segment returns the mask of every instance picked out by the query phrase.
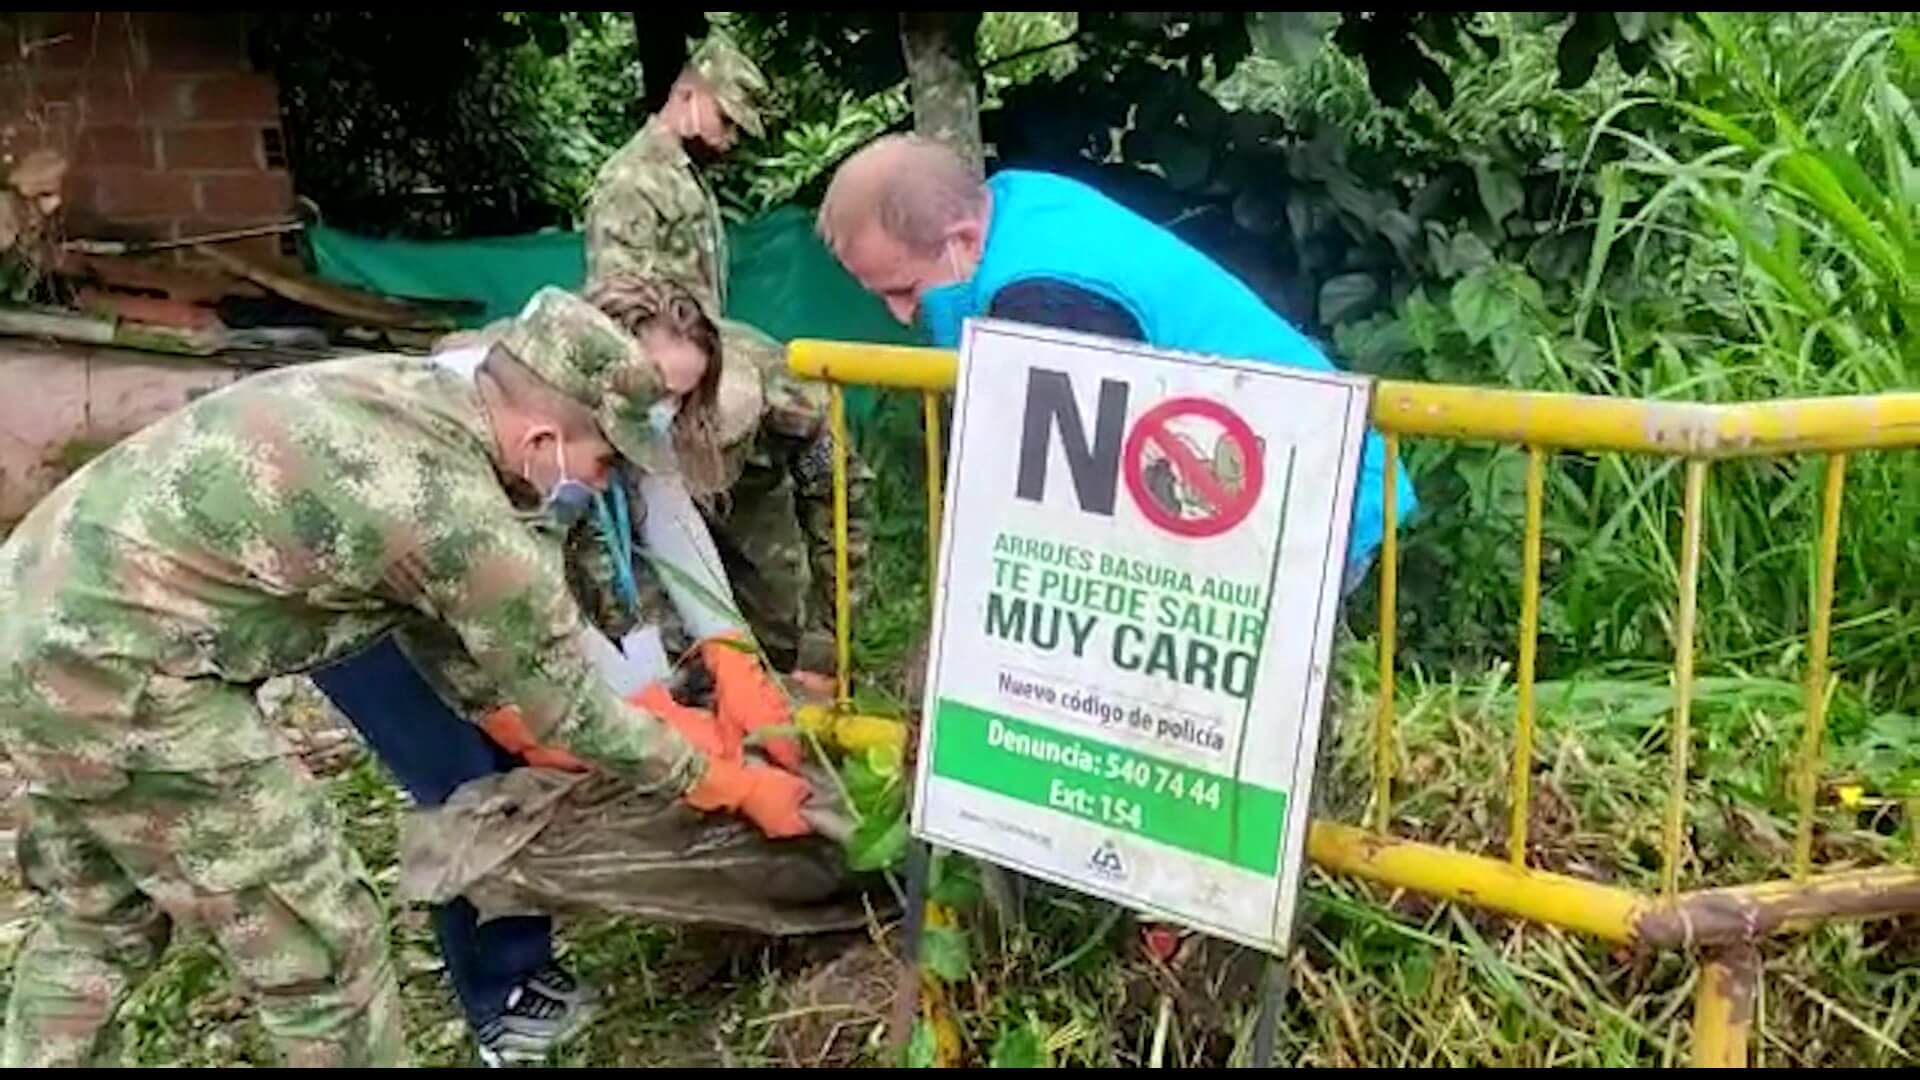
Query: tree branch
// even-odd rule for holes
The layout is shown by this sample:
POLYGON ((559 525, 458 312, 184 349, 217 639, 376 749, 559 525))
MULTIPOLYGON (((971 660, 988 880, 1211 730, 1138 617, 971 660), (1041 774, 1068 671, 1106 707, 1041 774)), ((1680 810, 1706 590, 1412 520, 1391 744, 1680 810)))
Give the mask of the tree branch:
POLYGON ((1052 42, 1026 48, 1003 57, 992 60, 983 66, 983 71, 988 71, 1034 55, 1079 42, 1084 35, 1080 30, 1063 38, 1052 42))

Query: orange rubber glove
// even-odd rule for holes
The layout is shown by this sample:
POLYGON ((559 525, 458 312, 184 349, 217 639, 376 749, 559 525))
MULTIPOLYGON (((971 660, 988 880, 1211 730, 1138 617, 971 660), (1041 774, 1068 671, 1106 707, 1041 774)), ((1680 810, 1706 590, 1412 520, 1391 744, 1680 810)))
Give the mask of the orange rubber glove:
MULTIPOLYGON (((791 708, 784 694, 766 672, 758 656, 738 633, 727 633, 701 642, 699 653, 714 681, 715 715, 731 739, 743 742, 747 736, 762 728, 785 726, 791 723, 791 708)), ((761 748, 771 760, 792 772, 799 770, 804 760, 800 745, 792 738, 777 738, 761 743, 761 748)))
POLYGON ((591 770, 588 764, 564 749, 542 746, 534 739, 517 707, 503 704, 483 717, 482 729, 489 738, 507 752, 520 758, 530 766, 555 769, 570 772, 586 772, 591 770))
POLYGON ((678 704, 661 682, 653 682, 627 698, 628 703, 644 710, 671 726, 692 747, 710 759, 724 759, 737 762, 741 757, 741 746, 738 737, 730 738, 711 712, 678 704))
POLYGON ((768 766, 711 758, 706 773, 685 795, 685 801, 696 810, 738 812, 771 839, 804 837, 814 831, 799 811, 812 793, 806 781, 790 772, 768 766))
MULTIPOLYGON (((628 698, 628 703, 645 710, 671 726, 696 750, 710 757, 740 758, 741 748, 737 737, 730 741, 711 713, 677 704, 662 684, 654 682, 628 698)), ((517 707, 504 704, 483 718, 482 728, 489 738, 503 749, 534 767, 551 768, 569 772, 588 772, 592 766, 565 749, 540 745, 533 737, 517 707)))

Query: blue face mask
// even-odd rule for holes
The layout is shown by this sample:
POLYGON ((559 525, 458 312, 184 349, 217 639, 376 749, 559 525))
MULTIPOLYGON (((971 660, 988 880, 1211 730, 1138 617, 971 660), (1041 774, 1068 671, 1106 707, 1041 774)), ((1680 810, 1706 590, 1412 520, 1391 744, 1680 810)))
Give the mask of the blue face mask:
POLYGON ((553 487, 547 492, 537 513, 538 518, 563 530, 571 529, 592 510, 597 495, 589 485, 568 475, 564 442, 556 437, 556 448, 559 470, 559 478, 553 487))
POLYGON ((971 281, 965 280, 932 288, 923 292, 920 299, 920 316, 934 344, 943 347, 953 347, 958 345, 964 320, 974 314, 972 307, 973 297, 971 281))
POLYGON ((974 314, 974 293, 971 275, 961 275, 957 261, 950 246, 947 251, 950 266, 956 276, 956 281, 927 289, 920 295, 919 306, 920 318, 928 331, 934 344, 943 347, 953 347, 958 345, 964 320, 974 314))

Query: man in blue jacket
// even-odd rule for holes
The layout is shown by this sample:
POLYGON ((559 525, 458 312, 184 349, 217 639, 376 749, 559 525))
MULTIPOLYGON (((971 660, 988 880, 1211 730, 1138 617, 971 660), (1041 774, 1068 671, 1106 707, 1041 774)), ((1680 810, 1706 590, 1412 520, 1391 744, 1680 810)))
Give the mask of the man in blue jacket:
MULTIPOLYGON (((831 182, 819 213, 819 232, 844 266, 904 324, 920 319, 938 347, 957 348, 965 318, 983 316, 1144 342, 1157 347, 1332 371, 1327 356, 1228 270, 1172 234, 1081 182, 1041 172, 1004 170, 984 183, 945 145, 914 135, 895 135, 877 140, 843 162, 831 182)), ((1348 554, 1346 588, 1355 588, 1368 570, 1382 540, 1385 445, 1379 434, 1370 430, 1364 448, 1348 554)), ((1397 470, 1396 501, 1401 519, 1411 518, 1418 505, 1403 470, 1397 470)))

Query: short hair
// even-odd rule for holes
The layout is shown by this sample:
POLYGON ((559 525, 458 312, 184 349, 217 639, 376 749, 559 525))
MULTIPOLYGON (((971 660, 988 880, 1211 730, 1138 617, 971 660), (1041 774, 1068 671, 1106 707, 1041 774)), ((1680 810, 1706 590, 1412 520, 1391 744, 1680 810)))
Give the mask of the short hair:
POLYGON ((515 409, 542 417, 560 428, 565 438, 574 439, 599 433, 600 429, 594 412, 590 407, 553 387, 516 357, 511 350, 496 342, 491 345, 479 369, 492 379, 506 402, 515 409))
POLYGON ((839 252, 866 225, 877 223, 887 235, 917 254, 931 254, 938 249, 948 230, 956 223, 979 214, 987 201, 983 183, 958 153, 944 143, 915 134, 884 135, 848 158, 836 171, 826 191, 817 218, 817 230, 829 249, 839 252))

